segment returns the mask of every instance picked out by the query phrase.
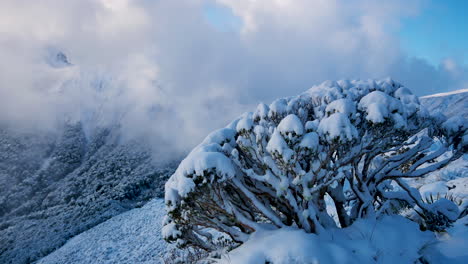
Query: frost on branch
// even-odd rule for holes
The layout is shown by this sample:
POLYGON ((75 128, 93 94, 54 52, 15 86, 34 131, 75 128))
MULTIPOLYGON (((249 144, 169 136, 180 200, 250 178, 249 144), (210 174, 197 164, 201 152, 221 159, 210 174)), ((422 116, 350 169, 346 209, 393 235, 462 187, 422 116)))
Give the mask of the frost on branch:
POLYGON ((446 120, 440 117, 432 118, 420 105, 416 96, 400 84, 391 80, 373 81, 349 81, 325 82, 296 97, 275 100, 271 105, 259 104, 254 113, 246 113, 226 127, 212 133, 188 155, 166 184, 166 196, 167 216, 165 220, 164 234, 167 240, 176 242, 180 246, 192 246, 211 251, 216 249, 216 241, 220 232, 238 244, 245 242, 253 232, 260 229, 274 229, 292 225, 311 233, 320 233, 331 227, 347 227, 359 218, 376 217, 391 212, 397 203, 416 208, 429 219, 437 219, 437 227, 455 220, 458 212, 446 203, 426 204, 416 190, 407 185, 404 179, 421 177, 444 166, 467 151, 467 122, 463 120, 446 120), (331 197, 339 221, 335 221, 324 203, 324 196, 331 197), (442 218, 446 223, 438 224, 442 218))

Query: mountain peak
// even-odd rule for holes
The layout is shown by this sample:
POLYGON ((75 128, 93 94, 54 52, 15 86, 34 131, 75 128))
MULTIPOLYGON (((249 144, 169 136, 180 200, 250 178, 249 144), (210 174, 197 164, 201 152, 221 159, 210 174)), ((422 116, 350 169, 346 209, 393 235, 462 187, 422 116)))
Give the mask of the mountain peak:
POLYGON ((61 68, 66 67, 74 65, 70 63, 65 53, 59 50, 50 48, 48 51, 45 59, 46 59, 47 64, 54 68, 61 68))

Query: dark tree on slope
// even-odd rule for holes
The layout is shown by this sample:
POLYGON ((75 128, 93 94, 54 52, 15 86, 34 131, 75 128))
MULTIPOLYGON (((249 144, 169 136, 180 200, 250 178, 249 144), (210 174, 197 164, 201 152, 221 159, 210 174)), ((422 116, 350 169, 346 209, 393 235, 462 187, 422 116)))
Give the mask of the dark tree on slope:
POLYGON ((279 228, 286 226, 296 226, 308 232, 320 233, 333 226, 347 227, 359 218, 374 217, 391 212, 395 204, 402 203, 416 208, 426 216, 427 226, 435 230, 442 229, 458 217, 458 208, 446 200, 430 204, 424 203, 417 191, 406 184, 404 178, 421 177, 444 166, 462 155, 468 146, 467 123, 460 119, 445 120, 432 117, 420 106, 418 98, 402 85, 391 80, 378 81, 350 81, 328 82, 315 86, 300 96, 276 100, 269 106, 260 104, 254 113, 247 113, 227 127, 212 133, 182 161, 175 173, 166 184, 166 198, 167 212, 163 234, 167 241, 176 241, 179 246, 191 246, 213 251, 216 243, 209 229, 213 229, 226 234, 236 243, 243 243, 254 231, 264 227, 279 228), (339 221, 335 222, 324 201, 326 194, 332 198, 339 221))

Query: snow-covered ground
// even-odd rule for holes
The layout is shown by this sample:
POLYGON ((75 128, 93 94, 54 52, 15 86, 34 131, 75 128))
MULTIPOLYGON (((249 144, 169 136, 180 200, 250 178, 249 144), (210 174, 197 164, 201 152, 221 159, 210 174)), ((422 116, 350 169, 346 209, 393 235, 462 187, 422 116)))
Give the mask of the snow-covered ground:
POLYGON ((154 199, 141 208, 137 208, 124 213, 112 218, 69 240, 64 246, 37 262, 39 264, 80 263, 86 264, 93 263, 159 263, 161 255, 166 251, 167 245, 162 239, 161 235, 162 219, 165 212, 163 199, 154 199))
POLYGON ((233 263, 252 264, 263 263, 286 264, 305 264, 361 263, 414 263, 423 253, 433 263, 468 263, 468 228, 463 224, 467 222, 468 217, 463 218, 441 238, 436 238, 433 233, 420 231, 417 224, 400 216, 387 216, 377 221, 363 219, 344 229, 330 230, 330 234, 319 236, 312 234, 308 234, 301 230, 289 228, 283 228, 279 230, 263 232, 258 232, 242 246, 223 256, 221 263, 233 263))

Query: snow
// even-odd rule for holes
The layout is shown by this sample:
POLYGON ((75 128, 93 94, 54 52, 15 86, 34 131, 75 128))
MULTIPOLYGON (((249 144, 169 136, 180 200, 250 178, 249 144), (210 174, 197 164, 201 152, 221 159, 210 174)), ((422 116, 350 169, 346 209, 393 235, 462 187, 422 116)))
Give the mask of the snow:
POLYGON ((236 130, 228 128, 224 128, 215 131, 209 134, 203 141, 201 145, 209 144, 214 143, 221 145, 226 142, 233 142, 235 141, 234 137, 236 133, 236 130))
POLYGON ((460 158, 452 162, 443 168, 432 173, 428 175, 422 180, 421 184, 420 184, 415 187, 419 187, 423 184, 426 184, 438 181, 450 181, 459 178, 468 178, 468 154, 465 154, 460 158))
MULTIPOLYGON (((185 198, 189 193, 193 191, 196 186, 195 179, 201 179, 202 184, 211 183, 216 177, 221 181, 231 178, 235 175, 236 171, 232 162, 223 152, 225 149, 226 143, 233 144, 235 132, 230 126, 216 131, 207 136, 203 142, 193 150, 190 153, 180 164, 175 172, 165 184, 165 199, 167 203, 168 212, 174 210, 181 198, 185 198), (209 179, 207 173, 211 169, 215 174, 210 174, 209 179)), ((247 121, 241 121, 247 119, 250 115, 246 115, 237 122, 238 127, 240 122, 246 124, 247 121)))
POLYGON ((281 155, 282 155, 283 159, 287 162, 291 159, 294 153, 288 146, 286 142, 278 130, 275 130, 275 131, 272 136, 268 143, 266 148, 268 152, 270 152, 273 156, 275 152, 281 155))
POLYGON ((317 133, 315 132, 312 132, 305 134, 301 141, 299 145, 300 147, 309 149, 314 151, 317 150, 319 143, 319 137, 317 133))
POLYGON ((444 115, 449 118, 458 115, 465 116, 463 117, 468 118, 468 89, 463 90, 455 91, 447 95, 433 96, 427 96, 419 98, 423 106, 433 115, 439 113, 444 115))
POLYGON ((416 223, 410 221, 400 216, 387 216, 377 221, 363 219, 347 228, 330 230, 330 235, 318 235, 306 233, 302 230, 289 227, 272 231, 264 230, 258 231, 246 242, 242 246, 223 256, 221 263, 234 263, 253 264, 270 262, 275 264, 314 263, 326 264, 341 263, 357 263, 361 264, 370 263, 415 263, 420 256, 419 251, 425 246, 437 241, 433 233, 420 231, 416 223))
MULTIPOLYGON (((177 230, 176 225, 175 223, 166 223, 162 228, 161 233, 164 238, 177 239, 177 237, 181 235, 181 234, 180 230, 177 230)), ((165 222, 164 220, 163 222, 165 222)))
MULTIPOLYGON (((216 171, 216 175, 222 179, 232 178, 235 174, 235 169, 230 159, 227 158, 223 153, 217 152, 209 152, 200 151, 196 152, 192 152, 187 158, 183 160, 174 174, 168 181, 165 186, 166 190, 166 200, 173 200, 177 198, 172 196, 173 192, 167 192, 172 189, 176 191, 182 197, 184 197, 194 189, 195 184, 192 178, 196 176, 204 177, 207 169, 213 169, 216 171)), ((203 179, 211 181, 214 179, 203 179)))
POLYGON ((243 130, 245 130, 247 131, 252 129, 253 125, 253 120, 249 117, 245 117, 241 119, 240 119, 238 123, 237 122, 236 130, 239 132, 243 130))
MULTIPOLYGON (((465 217, 457 221, 454 226, 448 230, 446 234, 442 234, 439 239, 440 242, 435 245, 435 249, 440 252, 442 256, 451 260, 450 262, 445 261, 445 263, 468 263, 468 216, 465 217)), ((445 258, 439 261, 434 260, 434 263, 444 263, 445 258)))
POLYGON ((385 121, 385 117, 386 119, 388 117, 389 113, 388 109, 383 105, 379 104, 375 103, 377 104, 370 104, 367 108, 367 115, 366 119, 374 123, 381 123, 385 121))
POLYGON ((293 132, 298 135, 302 135, 304 132, 304 127, 302 123, 299 118, 295 115, 291 114, 282 119, 278 126, 278 129, 281 134, 286 135, 292 132, 293 132))
POLYGON ((161 220, 165 214, 164 203, 162 199, 154 199, 141 208, 134 209, 114 217, 72 238, 63 246, 47 256, 39 260, 36 264, 83 263, 81 264, 116 263, 159 263, 160 259, 170 246, 162 239, 161 233, 162 225, 161 220))
POLYGON ((392 97, 387 94, 380 91, 375 91, 368 94, 361 99, 357 107, 361 110, 365 110, 367 114, 366 120, 370 121, 374 123, 381 123, 385 121, 393 111, 398 111, 400 114, 402 111, 402 106, 400 101, 392 97))
POLYGON ((420 109, 420 103, 418 99, 409 89, 405 87, 400 87, 402 88, 397 89, 394 94, 394 97, 400 100, 406 109, 408 115, 413 114, 416 110, 420 109))
POLYGON ((265 119, 268 115, 269 109, 267 105, 263 103, 261 103, 257 106, 256 110, 253 115, 253 119, 257 119, 257 118, 261 119, 265 119))
POLYGON ((319 123, 319 120, 315 120, 313 121, 307 121, 305 125, 305 128, 307 132, 316 131, 318 127, 319 123))
POLYGON ((327 105, 326 110, 327 113, 330 114, 336 113, 336 112, 345 114, 349 116, 353 116, 356 112, 356 108, 355 104, 352 100, 348 99, 339 99, 334 101, 327 105))
POLYGON ((407 122, 405 118, 399 114, 397 113, 395 113, 391 116, 394 122, 394 126, 396 129, 405 128, 407 127, 407 122))
MULTIPOLYGON (((195 187, 194 177, 204 177, 206 170, 214 169, 218 178, 225 179, 235 176, 235 169, 231 161, 222 151, 223 147, 226 143, 231 144, 235 141, 234 136, 236 131, 231 128, 226 127, 215 131, 208 135, 201 144, 192 150, 190 154, 182 161, 177 169, 170 179, 167 181, 165 186, 166 192, 165 196, 166 200, 171 201, 173 206, 180 197, 184 197, 194 189, 195 187)), ((241 121, 249 119, 246 117, 242 117, 238 123, 237 121, 237 127, 241 122, 245 125, 247 121, 241 121)), ((204 178, 202 182, 206 183, 215 179, 208 179, 204 178)))
POLYGON ((456 221, 460 213, 457 205, 445 198, 439 198, 438 200, 431 204, 430 204, 429 208, 430 208, 435 212, 439 212, 446 216, 447 217, 452 221, 456 221))
MULTIPOLYGON (((362 220, 347 228, 334 230, 330 236, 318 236, 293 228, 283 228, 273 231, 262 230, 255 233, 245 244, 229 253, 225 253, 219 263, 233 263, 252 264, 263 263, 267 260, 275 264, 314 263, 326 264, 331 263, 411 263, 420 256, 418 249, 425 247, 423 251, 425 255, 436 261, 430 263, 465 263, 468 259, 468 230, 465 225, 468 224, 468 217, 459 220, 454 227, 448 230, 446 235, 441 236, 437 239, 429 232, 420 232, 417 224, 402 217, 394 216, 384 218, 378 221, 362 220)), ((161 237, 162 227, 161 223, 164 213, 164 205, 162 199, 156 199, 147 203, 144 207, 132 210, 117 216, 71 239, 63 246, 37 262, 38 264, 73 263, 161 263, 161 257, 171 247, 161 237)))
MULTIPOLYGON (((448 195, 452 195, 454 198, 459 199, 468 206, 468 177, 462 177, 460 178, 448 181, 446 184, 449 189, 448 195)), ((468 169, 466 167, 465 170, 465 174, 468 173, 468 169)))
POLYGON ((219 263, 241 263, 245 264, 272 263, 278 264, 299 263, 348 263, 346 254, 349 253, 345 249, 333 243, 321 240, 315 235, 306 233, 302 230, 288 228, 285 228, 273 231, 260 231, 253 235, 250 240, 239 248, 232 251, 219 263))
POLYGON ((468 127, 468 123, 466 119, 462 116, 455 116, 450 118, 442 124, 442 126, 449 134, 453 134, 457 133, 461 129, 465 127, 468 127))
POLYGON ((448 188, 445 181, 438 181, 436 182, 430 183, 426 185, 423 185, 419 190, 421 194, 422 197, 426 199, 430 199, 431 196, 435 198, 435 197, 439 197, 444 195, 448 192, 448 188))
POLYGON ((275 114, 279 114, 280 115, 285 113, 287 109, 287 102, 286 100, 282 98, 283 99, 278 99, 274 101, 271 103, 269 108, 270 110, 268 115, 271 117, 275 114))
POLYGON ((351 141, 353 139, 358 137, 358 133, 355 127, 351 123, 349 119, 346 114, 340 113, 335 113, 330 116, 321 120, 318 127, 318 132, 323 135, 324 135, 327 140, 331 141, 335 139, 338 139, 343 142, 347 141, 351 141))

